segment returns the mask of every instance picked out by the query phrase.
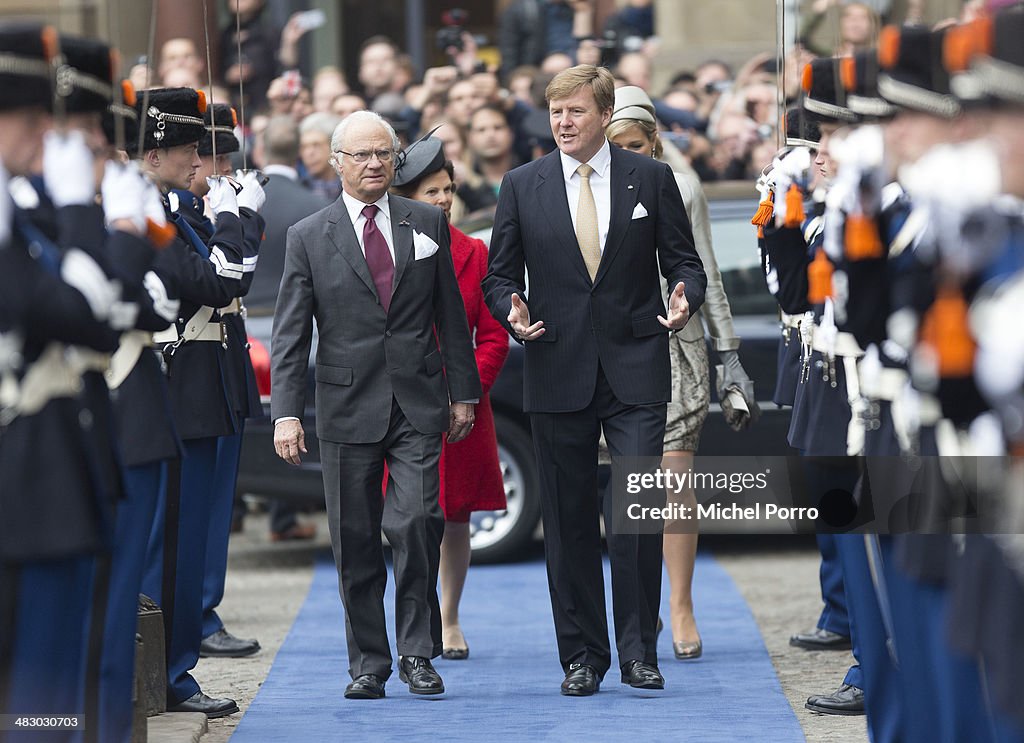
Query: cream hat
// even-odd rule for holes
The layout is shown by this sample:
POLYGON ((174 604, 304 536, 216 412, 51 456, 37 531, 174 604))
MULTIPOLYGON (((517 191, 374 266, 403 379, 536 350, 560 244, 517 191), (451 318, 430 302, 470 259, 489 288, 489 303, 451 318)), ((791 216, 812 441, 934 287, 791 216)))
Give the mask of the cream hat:
POLYGON ((642 88, 635 86, 622 86, 615 91, 615 99, 611 122, 622 120, 642 121, 652 124, 656 123, 654 106, 649 96, 642 88))

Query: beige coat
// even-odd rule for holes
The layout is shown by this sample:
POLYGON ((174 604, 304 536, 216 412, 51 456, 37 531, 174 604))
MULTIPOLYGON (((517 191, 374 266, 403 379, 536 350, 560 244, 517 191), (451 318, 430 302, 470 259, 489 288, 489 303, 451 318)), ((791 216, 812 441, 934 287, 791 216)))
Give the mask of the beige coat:
POLYGON ((708 204, 699 180, 695 174, 676 171, 675 178, 690 220, 696 248, 707 276, 707 285, 704 304, 698 312, 674 338, 684 341, 698 340, 709 334, 713 340, 713 348, 717 351, 734 350, 739 348, 740 340, 735 334, 729 302, 725 292, 712 245, 710 220, 708 204))

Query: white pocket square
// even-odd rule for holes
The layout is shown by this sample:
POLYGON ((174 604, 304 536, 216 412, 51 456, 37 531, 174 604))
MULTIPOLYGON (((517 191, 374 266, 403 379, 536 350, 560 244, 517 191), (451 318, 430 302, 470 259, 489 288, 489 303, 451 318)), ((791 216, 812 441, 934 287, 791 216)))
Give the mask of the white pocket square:
POLYGON ((435 254, 439 247, 438 243, 426 235, 414 230, 414 254, 415 260, 420 260, 431 256, 435 254))
POLYGON ((633 211, 631 219, 633 220, 643 218, 648 216, 648 213, 646 209, 643 204, 638 202, 635 207, 633 211))

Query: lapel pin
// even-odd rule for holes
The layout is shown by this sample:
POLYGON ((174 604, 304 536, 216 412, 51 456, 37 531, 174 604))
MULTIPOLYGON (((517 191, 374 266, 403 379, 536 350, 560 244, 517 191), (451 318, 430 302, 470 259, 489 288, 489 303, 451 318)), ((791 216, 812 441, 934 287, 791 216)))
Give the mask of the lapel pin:
POLYGON ((631 184, 630 183, 627 187, 627 190, 633 190, 634 188, 635 187, 631 184))

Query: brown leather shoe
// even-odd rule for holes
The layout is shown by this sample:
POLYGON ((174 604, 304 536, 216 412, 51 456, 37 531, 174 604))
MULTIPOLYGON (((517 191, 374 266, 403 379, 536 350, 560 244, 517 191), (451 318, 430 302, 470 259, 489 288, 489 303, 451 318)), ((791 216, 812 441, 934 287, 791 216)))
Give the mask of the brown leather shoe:
POLYGON ((282 532, 270 532, 270 538, 272 542, 276 542, 298 540, 311 540, 316 536, 317 530, 315 524, 301 524, 297 523, 282 532))

